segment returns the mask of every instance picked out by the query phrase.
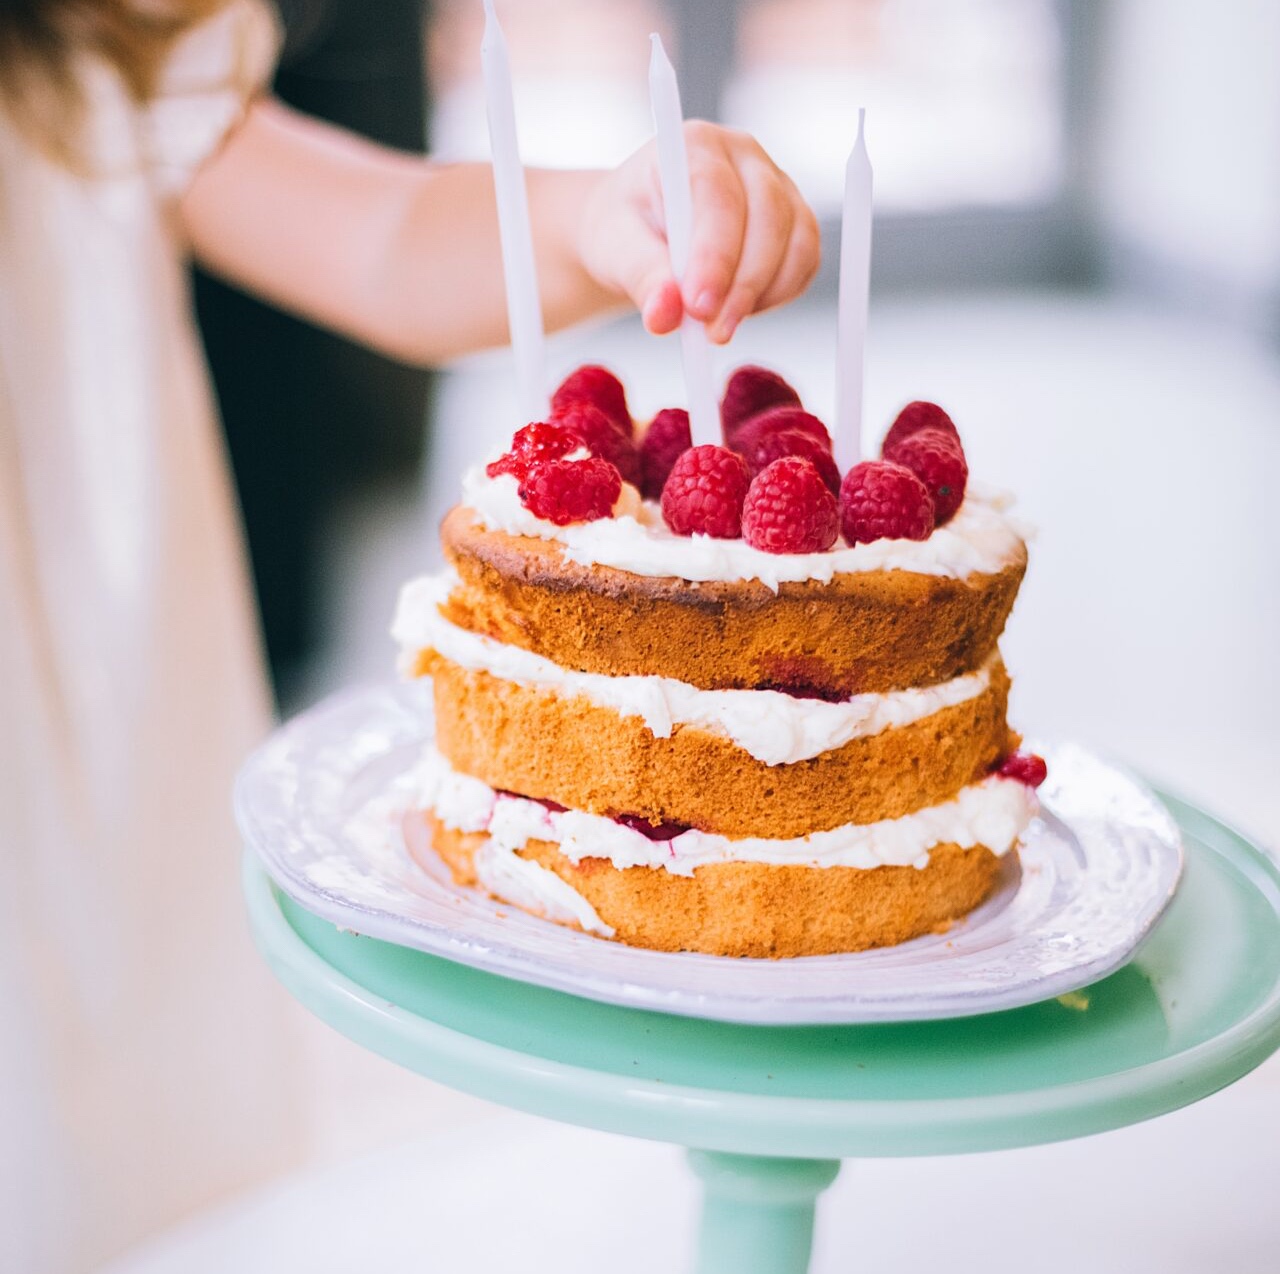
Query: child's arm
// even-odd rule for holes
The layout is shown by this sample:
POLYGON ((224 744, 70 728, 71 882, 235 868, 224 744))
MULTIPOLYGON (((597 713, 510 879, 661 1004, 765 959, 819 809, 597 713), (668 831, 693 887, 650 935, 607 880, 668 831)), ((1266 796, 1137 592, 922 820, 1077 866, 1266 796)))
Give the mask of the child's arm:
MULTIPOLYGON (((181 204, 181 217, 196 257, 212 271, 305 316, 407 361, 431 363, 508 338, 493 181, 487 165, 437 165, 379 147, 263 100, 195 178, 181 204)), ((663 333, 677 327, 683 311, 660 232, 661 196, 652 144, 612 172, 529 171, 529 196, 544 315, 549 328, 558 328, 628 300, 640 309, 650 330, 663 333)), ((744 316, 792 298, 805 288, 818 266, 817 224, 792 183, 748 136, 702 123, 686 126, 694 197, 694 238, 685 296, 714 339, 725 341, 744 316)))

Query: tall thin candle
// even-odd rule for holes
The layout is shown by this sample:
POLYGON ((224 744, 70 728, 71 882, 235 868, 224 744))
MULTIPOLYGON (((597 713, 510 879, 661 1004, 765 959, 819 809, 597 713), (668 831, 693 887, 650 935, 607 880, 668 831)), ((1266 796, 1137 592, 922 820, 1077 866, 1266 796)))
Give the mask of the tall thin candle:
POLYGON ((862 446, 861 434, 865 345, 868 319, 872 217, 872 171, 864 139, 865 109, 860 109, 856 142, 847 160, 842 217, 838 315, 835 454, 843 472, 861 460, 862 446))
MULTIPOLYGON (((673 274, 682 283, 689 264, 692 229, 692 202, 687 151, 683 131, 683 117, 676 75, 657 33, 651 35, 650 96, 656 133, 666 229, 673 274)), ((710 347, 704 326, 686 313, 681 326, 682 356, 693 444, 697 445, 720 442, 719 416, 713 384, 710 347)))
POLYGON ((515 360, 521 404, 526 420, 544 419, 549 408, 545 376, 544 335, 525 177, 519 154, 507 44, 491 0, 484 0, 485 22, 481 52, 507 302, 510 337, 515 360))

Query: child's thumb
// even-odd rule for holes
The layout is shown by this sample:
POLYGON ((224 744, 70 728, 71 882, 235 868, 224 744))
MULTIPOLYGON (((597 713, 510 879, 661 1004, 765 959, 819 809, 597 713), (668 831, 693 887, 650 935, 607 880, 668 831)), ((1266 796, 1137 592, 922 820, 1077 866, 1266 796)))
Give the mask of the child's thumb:
POLYGON ((641 314, 646 329, 655 334, 665 334, 679 326, 684 311, 680 289, 672 273, 667 243, 657 235, 650 233, 645 236, 648 241, 643 249, 619 264, 620 270, 619 284, 641 314))

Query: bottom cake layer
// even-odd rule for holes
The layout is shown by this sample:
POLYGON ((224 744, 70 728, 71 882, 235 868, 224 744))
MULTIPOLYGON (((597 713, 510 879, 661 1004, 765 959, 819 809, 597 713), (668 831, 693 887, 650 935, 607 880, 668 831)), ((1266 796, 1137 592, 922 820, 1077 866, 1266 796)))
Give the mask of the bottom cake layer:
POLYGON ((432 846, 460 885, 477 885, 494 896, 545 918, 638 947, 733 956, 782 957, 828 954, 892 945, 946 927, 981 903, 995 886, 1001 855, 1012 851, 1036 808, 1034 793, 1011 780, 992 778, 968 788, 958 801, 884 824, 844 829, 844 848, 818 855, 817 837, 791 842, 741 842, 743 858, 708 853, 707 838, 694 831, 659 840, 610 821, 501 793, 442 767, 438 755, 430 761, 424 813, 432 846), (878 857, 870 856, 867 840, 874 842, 878 857))
POLYGON ((946 927, 981 903, 993 889, 1000 860, 985 847, 937 846, 925 868, 884 866, 872 869, 786 866, 753 862, 707 864, 687 878, 650 867, 615 868, 606 858, 587 858, 574 865, 552 842, 532 840, 514 852, 512 864, 503 850, 485 860, 492 843, 487 834, 450 830, 428 814, 433 846, 460 885, 481 885, 496 897, 551 919, 614 938, 629 945, 665 951, 689 951, 726 956, 781 957, 830 954, 891 945, 946 927), (554 877, 573 898, 529 880, 528 868, 554 877))

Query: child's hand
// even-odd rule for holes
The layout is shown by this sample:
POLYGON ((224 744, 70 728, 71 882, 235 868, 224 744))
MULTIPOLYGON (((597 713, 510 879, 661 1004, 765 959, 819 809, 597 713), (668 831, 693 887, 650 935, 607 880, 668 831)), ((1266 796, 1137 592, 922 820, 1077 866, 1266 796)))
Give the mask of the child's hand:
POLYGON ((693 203, 693 223, 690 259, 683 290, 673 278, 664 231, 663 206, 656 147, 651 141, 617 169, 601 176, 586 204, 577 243, 585 269, 603 288, 628 296, 640 311, 647 329, 658 335, 677 328, 685 312, 704 322, 711 340, 726 343, 744 317, 794 298, 811 282, 821 258, 816 219, 793 183, 750 135, 699 121, 685 123, 693 203))

